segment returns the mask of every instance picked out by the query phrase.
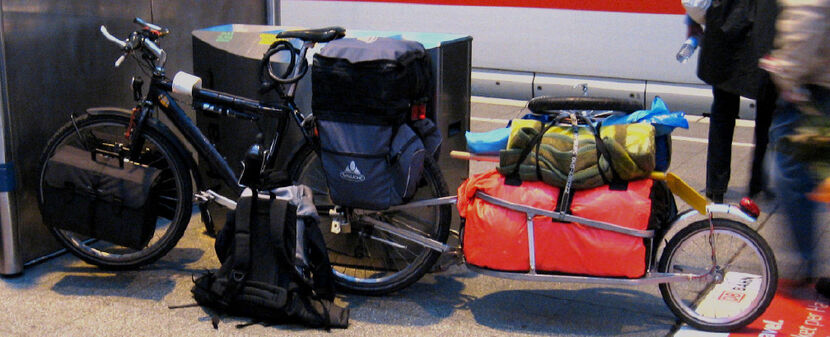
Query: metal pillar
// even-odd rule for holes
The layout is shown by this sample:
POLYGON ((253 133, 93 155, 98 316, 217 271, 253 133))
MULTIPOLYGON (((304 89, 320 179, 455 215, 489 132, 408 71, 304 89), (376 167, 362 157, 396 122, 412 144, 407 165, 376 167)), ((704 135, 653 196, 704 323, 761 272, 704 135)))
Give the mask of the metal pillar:
POLYGON ((9 194, 13 190, 15 178, 12 163, 7 161, 6 151, 8 104, 8 98, 6 74, 5 49, 2 14, 0 9, 0 275, 12 275, 21 273, 23 269, 23 263, 19 251, 19 240, 17 228, 12 221, 12 209, 9 194))

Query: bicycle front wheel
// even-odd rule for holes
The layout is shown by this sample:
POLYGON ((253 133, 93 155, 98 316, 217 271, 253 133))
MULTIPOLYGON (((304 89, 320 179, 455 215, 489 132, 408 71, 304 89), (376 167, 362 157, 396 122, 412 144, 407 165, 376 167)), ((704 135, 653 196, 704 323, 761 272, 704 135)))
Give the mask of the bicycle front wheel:
MULTIPOLYGON (((154 262, 173 248, 184 233, 192 212, 192 186, 188 168, 171 141, 172 134, 153 123, 147 123, 143 130, 144 143, 136 158, 124 158, 131 162, 156 168, 160 173, 150 192, 156 196, 153 207, 159 215, 149 240, 142 249, 129 248, 79 234, 71 231, 52 227, 51 231, 61 244, 69 251, 88 263, 110 269, 125 269, 134 268, 154 262)), ((98 114, 96 115, 84 115, 65 125, 49 140, 45 149, 40 157, 38 199, 42 209, 46 190, 45 179, 49 160, 62 146, 70 146, 89 151, 99 150, 103 153, 129 153, 128 143, 125 137, 125 131, 129 124, 129 117, 118 114, 98 114)))
POLYGON ((777 287, 777 268, 773 252, 763 238, 751 229, 740 223, 725 219, 713 219, 714 231, 710 230, 709 220, 696 222, 678 232, 666 246, 658 268, 660 272, 701 274, 710 273, 706 276, 692 281, 660 284, 660 289, 663 299, 673 312, 688 324, 701 330, 725 332, 743 327, 753 321, 764 312, 770 303, 777 287))
MULTIPOLYGON (((447 240, 451 219, 451 206, 447 204, 384 211, 346 210, 336 207, 330 198, 325 175, 318 155, 309 147, 305 147, 290 168, 291 177, 295 182, 309 186, 314 191, 314 203, 321 218, 320 227, 325 239, 336 282, 342 289, 350 292, 369 295, 379 295, 399 290, 417 281, 428 271, 440 256, 439 252, 400 238, 380 230, 350 214, 358 214, 382 221, 396 227, 443 243, 447 240), (339 231, 332 227, 333 221, 349 219, 348 232, 343 227, 339 231)), ((412 201, 423 200, 447 196, 447 186, 435 161, 428 157, 425 161, 424 174, 412 201)))

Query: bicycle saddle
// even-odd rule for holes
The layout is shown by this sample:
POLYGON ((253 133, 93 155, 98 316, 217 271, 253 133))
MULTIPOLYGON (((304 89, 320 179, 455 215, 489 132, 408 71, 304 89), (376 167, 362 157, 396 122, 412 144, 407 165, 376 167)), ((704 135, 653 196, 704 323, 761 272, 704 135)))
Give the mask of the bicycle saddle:
POLYGON ((642 110, 643 106, 642 102, 633 100, 614 98, 592 97, 581 96, 565 97, 542 96, 531 99, 528 104, 528 109, 537 114, 550 114, 556 111, 567 110, 596 110, 600 111, 605 110, 621 111, 626 113, 630 113, 638 110, 642 110))
POLYGON ((333 27, 328 27, 316 29, 298 30, 292 30, 280 32, 275 36, 278 38, 297 38, 305 41, 316 42, 328 42, 345 36, 345 28, 335 26, 333 27))

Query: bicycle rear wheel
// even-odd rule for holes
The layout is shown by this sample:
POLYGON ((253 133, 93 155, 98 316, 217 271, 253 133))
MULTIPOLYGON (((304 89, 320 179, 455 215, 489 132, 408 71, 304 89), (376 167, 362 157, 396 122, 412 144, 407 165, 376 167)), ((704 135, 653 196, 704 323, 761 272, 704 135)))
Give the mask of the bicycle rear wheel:
MULTIPOLYGON (((440 255, 438 252, 374 228, 371 224, 354 219, 366 216, 421 235, 443 243, 447 240, 451 219, 451 205, 443 205, 419 207, 403 210, 374 211, 358 210, 342 210, 331 202, 325 177, 319 157, 310 147, 304 147, 290 167, 291 177, 295 182, 309 186, 314 191, 314 202, 321 218, 320 227, 325 239, 336 282, 343 289, 350 292, 371 295, 379 295, 399 290, 417 281, 431 268, 440 255), (331 223, 339 217, 351 218, 349 234, 342 230, 336 234, 331 223)), ((411 201, 423 200, 447 196, 447 186, 434 160, 426 157, 423 177, 415 194, 411 201)))
POLYGON ((700 279, 682 282, 660 284, 660 289, 663 299, 673 312, 688 324, 701 330, 725 332, 740 328, 752 322, 766 310, 774 295, 777 285, 777 268, 773 252, 761 236, 751 229, 740 223, 724 219, 713 219, 712 245, 710 242, 710 226, 708 220, 696 222, 678 232, 666 246, 658 268, 660 272, 702 274, 713 269, 713 255, 717 261, 714 272, 700 279))
MULTIPOLYGON (((159 178, 150 192, 156 195, 154 208, 159 214, 152 234, 147 244, 141 249, 128 248, 92 238, 65 229, 49 228, 62 245, 73 254, 91 264, 110 269, 125 269, 134 268, 154 262, 173 248, 184 233, 192 212, 192 187, 189 171, 169 137, 173 137, 169 132, 152 123, 147 123, 143 130, 144 144, 137 158, 126 159, 138 164, 153 167, 160 170, 159 178)), ((38 198, 39 204, 42 210, 46 187, 44 178, 48 168, 48 161, 61 146, 70 146, 87 150, 99 149, 106 153, 130 153, 124 133, 129 123, 128 116, 117 114, 83 115, 60 128, 48 142, 46 147, 40 158, 38 198)))

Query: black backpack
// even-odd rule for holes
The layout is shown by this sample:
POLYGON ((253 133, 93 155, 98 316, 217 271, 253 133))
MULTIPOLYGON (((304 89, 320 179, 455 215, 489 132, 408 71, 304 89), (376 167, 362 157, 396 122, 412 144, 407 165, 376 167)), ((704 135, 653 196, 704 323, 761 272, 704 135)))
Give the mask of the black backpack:
POLYGON ((272 324, 286 323, 326 328, 347 328, 349 310, 335 305, 333 301, 335 295, 332 271, 323 237, 317 225, 316 211, 311 200, 311 190, 304 186, 289 186, 270 191, 266 194, 254 193, 248 188, 237 203, 235 214, 229 214, 227 225, 217 234, 216 251, 222 265, 218 271, 208 273, 197 278, 192 291, 197 302, 222 313, 253 318, 257 322, 272 324))

